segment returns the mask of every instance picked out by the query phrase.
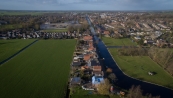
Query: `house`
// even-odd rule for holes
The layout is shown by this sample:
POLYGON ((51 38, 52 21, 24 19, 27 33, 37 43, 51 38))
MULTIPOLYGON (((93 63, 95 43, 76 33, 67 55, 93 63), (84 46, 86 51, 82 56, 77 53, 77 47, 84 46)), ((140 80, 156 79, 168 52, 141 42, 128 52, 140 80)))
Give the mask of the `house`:
POLYGON ((139 23, 136 23, 136 27, 139 29, 141 29, 141 25, 140 27, 139 23))
POLYGON ((92 70, 95 71, 101 71, 102 67, 101 69, 101 66, 93 66, 92 70))
POLYGON ((110 25, 106 24, 105 25, 106 27, 114 29, 114 27, 110 25))
POLYGON ((73 61, 72 66, 80 66, 81 64, 80 59, 77 58, 79 57, 74 57, 73 61))
POLYGON ((158 24, 159 27, 160 25, 161 30, 165 30, 170 31, 172 29, 162 24, 158 24))
POLYGON ((90 56, 91 55, 88 54, 84 55, 83 61, 84 59, 86 62, 90 60, 90 56))
POLYGON ((110 33, 110 32, 105 30, 103 34, 105 35, 109 35, 110 33))
POLYGON ((161 39, 156 41, 156 45, 159 47, 163 47, 168 44, 166 41, 167 40, 163 40, 161 39))
POLYGON ((85 65, 86 66, 81 66, 81 70, 85 70, 89 68, 89 67, 85 65))
POLYGON ((140 40, 142 39, 138 36, 134 37, 135 40, 140 40))
POLYGON ((96 51, 96 49, 92 46, 88 48, 88 51, 96 51))
POLYGON ((102 67, 100 66, 93 66, 92 69, 93 70, 92 73, 94 76, 103 76, 103 74, 102 67))
POLYGON ((81 64, 81 62, 74 62, 73 61, 72 66, 80 66, 81 64))
POLYGON ((106 18, 107 17, 105 13, 104 13, 99 16, 102 18, 106 18))
POLYGON ((75 57, 73 58, 81 59, 85 57, 82 55, 78 55, 75 57))
POLYGON ((104 79, 103 76, 93 76, 92 79, 92 85, 96 87, 101 83, 104 83, 104 79))
POLYGON ((92 67, 90 66, 96 66, 100 65, 99 61, 96 59, 92 59, 88 61, 88 66, 92 67))
POLYGON ((143 38, 147 40, 152 39, 151 36, 146 36, 143 38))
POLYGON ((147 39, 145 41, 144 39, 144 44, 153 44, 155 42, 153 40, 147 39))
POLYGON ((97 76, 103 76, 104 75, 103 71, 92 71, 92 75, 97 76))
POLYGON ((92 36, 91 36, 87 35, 89 36, 85 36, 84 35, 83 40, 86 41, 92 40, 92 36))
POLYGON ((110 32, 108 31, 104 31, 103 33, 105 37, 110 37, 110 32))

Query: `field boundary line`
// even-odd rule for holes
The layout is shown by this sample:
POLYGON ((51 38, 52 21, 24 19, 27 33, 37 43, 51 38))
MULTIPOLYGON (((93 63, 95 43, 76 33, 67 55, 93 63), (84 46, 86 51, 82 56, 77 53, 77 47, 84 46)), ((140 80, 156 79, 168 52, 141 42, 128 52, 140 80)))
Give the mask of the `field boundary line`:
POLYGON ((35 41, 29 44, 14 54, 1 62, 0 61, 0 66, 1 66, 7 62, 12 59, 23 51, 38 41, 39 40, 35 40, 35 41))
POLYGON ((78 38, 76 41, 76 46, 75 44, 74 50, 72 56, 72 60, 70 64, 70 69, 68 77, 67 85, 68 89, 67 87, 65 96, 66 98, 68 94, 68 98, 70 98, 70 90, 67 95, 67 89, 68 91, 70 85, 71 85, 70 81, 71 83, 71 71, 73 66, 71 65, 73 65, 73 61, 74 53, 77 47, 78 43, 78 38))

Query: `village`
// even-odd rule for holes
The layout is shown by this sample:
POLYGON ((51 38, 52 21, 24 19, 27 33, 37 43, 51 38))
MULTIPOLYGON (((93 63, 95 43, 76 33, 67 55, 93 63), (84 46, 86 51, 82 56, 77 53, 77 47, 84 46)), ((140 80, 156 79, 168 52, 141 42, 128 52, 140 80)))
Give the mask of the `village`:
POLYGON ((21 33, 20 31, 14 30, 11 32, 7 32, 7 34, 1 34, 1 37, 0 38, 3 39, 71 39, 76 38, 81 36, 81 34, 79 34, 75 31, 71 32, 48 32, 38 31, 26 33, 21 33))
POLYGON ((109 12, 103 13, 104 12, 100 13, 96 13, 90 14, 90 19, 92 22, 98 34, 103 34, 106 36, 104 37, 121 38, 129 38, 136 42, 140 45, 149 46, 155 45, 159 47, 173 47, 172 29, 171 29, 173 25, 173 22, 171 18, 171 14, 170 16, 167 14, 159 15, 163 13, 158 13, 138 12, 135 13, 131 12, 117 12, 113 13, 109 12))
POLYGON ((92 35, 88 34, 85 33, 84 35, 79 38, 77 43, 75 51, 73 57, 73 61, 71 65, 71 71, 69 84, 69 88, 72 95, 76 92, 75 88, 78 87, 84 89, 82 90, 91 91, 87 94, 100 94, 99 90, 103 89, 105 88, 100 86, 103 85, 104 85, 108 87, 108 89, 105 89, 105 93, 106 92, 122 96, 126 95, 125 94, 125 92, 119 90, 115 88, 114 88, 113 84, 111 85, 110 83, 115 83, 116 82, 116 78, 115 74, 113 74, 111 69, 102 64, 101 61, 105 59, 103 58, 101 58, 98 53, 96 43, 97 45, 97 41, 94 40, 92 35), (107 84, 106 81, 111 82, 107 84), (107 79, 109 80, 104 80, 107 79))

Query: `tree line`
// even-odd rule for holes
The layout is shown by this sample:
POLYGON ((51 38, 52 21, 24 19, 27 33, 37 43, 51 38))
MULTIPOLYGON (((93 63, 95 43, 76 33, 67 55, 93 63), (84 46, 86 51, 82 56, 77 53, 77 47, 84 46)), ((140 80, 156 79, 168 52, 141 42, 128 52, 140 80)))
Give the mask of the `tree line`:
MULTIPOLYGON (((69 21, 81 21, 85 20, 85 17, 78 17, 78 15, 72 15, 69 13, 46 13, 42 15, 34 15, 36 16, 30 15, 4 15, 0 16, 0 20, 7 22, 8 23, 4 25, 0 25, 0 32, 4 32, 16 29, 21 29, 25 31, 36 30, 40 30, 40 25, 46 22, 55 23, 63 23, 69 21)), ((83 24, 82 22, 82 27, 80 29, 84 30, 84 29, 88 28, 88 26, 85 21, 83 24)), ((68 28, 72 31, 77 30, 76 28, 78 27, 72 27, 72 29, 68 28)))
POLYGON ((152 60, 156 62, 163 68, 172 75, 173 75, 173 51, 171 49, 167 48, 158 48, 154 46, 150 47, 151 48, 134 47, 128 46, 130 47, 123 47, 119 49, 118 50, 118 55, 123 56, 149 56, 152 60))

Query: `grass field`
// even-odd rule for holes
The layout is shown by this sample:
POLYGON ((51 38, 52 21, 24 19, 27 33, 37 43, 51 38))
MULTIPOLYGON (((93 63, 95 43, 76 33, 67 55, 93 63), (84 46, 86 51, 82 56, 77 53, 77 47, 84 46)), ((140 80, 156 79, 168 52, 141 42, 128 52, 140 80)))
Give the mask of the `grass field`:
POLYGON ((8 62, 0 66, 0 98, 63 98, 65 93, 66 88, 69 74, 70 66, 70 64, 72 60, 72 56, 74 49, 76 41, 77 40, 39 40, 38 42, 34 44, 30 47, 8 62))
POLYGON ((6 25, 0 25, 0 29, 12 29, 10 30, 18 28, 22 28, 22 25, 18 24, 10 24, 6 25))
MULTIPOLYGON (((76 86, 75 91, 71 96, 70 98, 111 98, 108 96, 101 95, 93 94, 93 91, 84 90, 80 87, 77 87, 76 86)), ((113 97, 116 98, 120 98, 118 97, 113 97)))
POLYGON ((133 42, 128 38, 117 39, 109 37, 103 37, 102 40, 104 41, 105 45, 110 46, 135 46, 138 45, 134 42, 133 42))
POLYGON ((138 79, 143 80, 154 83, 165 86, 171 88, 173 88, 173 77, 171 76, 162 68, 156 63, 153 61, 147 56, 119 56, 117 55, 118 53, 117 49, 109 49, 119 67, 121 68, 123 72, 130 76, 138 79), (152 76, 148 75, 148 73, 149 71, 153 72, 157 73, 156 74, 152 76))
POLYGON ((32 39, 25 39, 27 40, 21 39, 16 39, 14 40, 0 40, 0 55, 1 53, 0 58, 0 62, 1 62, 14 54, 26 46, 36 40, 32 39))
POLYGON ((46 29, 48 30, 43 30, 41 31, 48 32, 52 32, 50 33, 57 32, 67 32, 69 30, 65 29, 46 29))

